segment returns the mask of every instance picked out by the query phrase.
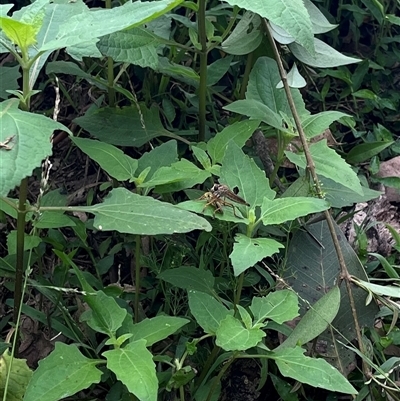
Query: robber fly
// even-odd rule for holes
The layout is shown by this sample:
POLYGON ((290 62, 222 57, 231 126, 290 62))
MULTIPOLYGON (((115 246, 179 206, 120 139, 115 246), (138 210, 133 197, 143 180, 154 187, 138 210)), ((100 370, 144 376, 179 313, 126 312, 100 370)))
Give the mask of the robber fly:
POLYGON ((221 184, 214 184, 210 191, 206 193, 199 199, 207 201, 202 211, 208 206, 210 205, 214 207, 213 215, 218 212, 223 213, 222 207, 227 206, 232 207, 235 217, 239 217, 236 214, 235 207, 232 203, 227 201, 226 198, 243 205, 250 206, 245 200, 238 196, 225 185, 221 184))

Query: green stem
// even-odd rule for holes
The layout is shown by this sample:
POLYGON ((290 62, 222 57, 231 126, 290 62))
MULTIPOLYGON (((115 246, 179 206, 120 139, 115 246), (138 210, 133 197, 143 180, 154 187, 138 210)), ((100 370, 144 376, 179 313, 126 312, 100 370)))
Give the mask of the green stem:
POLYGON ((17 215, 17 234, 16 257, 16 270, 15 279, 14 302, 13 319, 16 324, 18 316, 22 301, 23 268, 24 266, 24 250, 25 228, 26 204, 27 195, 28 191, 28 179, 26 178, 21 181, 19 192, 19 201, 17 215))
POLYGON ((135 289, 134 310, 134 315, 135 323, 139 323, 139 313, 140 291, 140 275, 141 245, 141 239, 140 235, 136 235, 136 239, 135 260, 135 289))
POLYGON ((238 278, 237 283, 236 293, 235 294, 234 307, 236 310, 236 306, 240 303, 241 294, 243 286, 244 278, 244 273, 241 273, 238 278))
POLYGON ((245 97, 245 92, 246 92, 249 79, 249 76, 252 69, 253 62, 254 56, 254 52, 250 52, 247 56, 246 66, 242 80, 242 83, 239 96, 239 99, 244 99, 245 97))
POLYGON ((206 122, 206 105, 207 83, 207 53, 208 55, 207 47, 206 24, 206 17, 205 13, 207 0, 199 0, 199 10, 197 15, 198 21, 198 32, 199 42, 201 46, 200 57, 200 79, 198 97, 199 95, 199 126, 198 141, 201 142, 205 140, 206 122))

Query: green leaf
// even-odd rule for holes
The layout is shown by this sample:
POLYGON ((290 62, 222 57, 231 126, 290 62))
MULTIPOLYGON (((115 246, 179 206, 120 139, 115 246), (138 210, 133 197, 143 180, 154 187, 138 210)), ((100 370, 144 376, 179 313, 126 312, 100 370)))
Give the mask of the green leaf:
MULTIPOLYGON (((362 188, 356 173, 351 168, 335 151, 327 146, 326 140, 322 140, 311 145, 310 148, 311 155, 314 161, 317 175, 321 175, 341 184, 353 190, 359 194, 363 194, 362 188)), ((285 152, 286 155, 291 162, 304 169, 306 168, 306 162, 304 154, 296 154, 289 152, 285 152)))
POLYGON ((246 329, 239 320, 232 316, 228 315, 221 322, 216 333, 216 345, 217 345, 226 351, 241 351, 246 350, 255 346, 266 336, 265 332, 258 328, 254 328, 246 329))
POLYGON ((105 351, 103 355, 107 360, 107 366, 126 387, 132 393, 141 401, 157 401, 158 387, 155 365, 152 354, 146 349, 146 340, 142 339, 135 342, 131 342, 122 348, 117 348, 109 351, 105 351))
MULTIPOLYGON (((57 4, 54 2, 35 1, 34 3, 24 8, 25 12, 22 18, 28 18, 29 21, 39 18, 43 18, 42 25, 37 35, 37 44, 29 49, 30 58, 37 57, 30 69, 29 74, 29 84, 32 89, 42 68, 52 52, 52 50, 45 51, 39 55, 39 49, 55 38, 59 32, 60 26, 74 16, 82 13, 89 12, 89 8, 81 1, 71 2, 64 4, 57 4)), ((88 46, 87 41, 86 43, 86 49, 88 46)), ((97 50, 98 53, 97 58, 100 54, 97 50)))
POLYGON ((204 169, 210 171, 211 169, 211 162, 209 157, 206 152, 206 151, 199 147, 195 146, 191 146, 191 149, 194 155, 197 160, 202 166, 204 169))
POLYGON ((326 112, 321 112, 317 114, 304 117, 302 121, 302 126, 305 134, 308 139, 312 138, 323 133, 325 129, 329 127, 332 122, 336 121, 343 117, 351 118, 352 117, 342 112, 334 111, 324 111, 326 112))
POLYGON ((249 0, 228 0, 227 2, 232 5, 236 5, 240 7, 258 14, 263 18, 266 18, 287 31, 292 36, 312 54, 314 53, 314 49, 312 28, 310 18, 302 0, 273 0, 268 2, 249 0))
POLYGON ((292 378, 302 383, 308 384, 314 387, 322 388, 328 390, 335 391, 347 394, 358 394, 354 388, 341 373, 323 359, 311 358, 303 355, 305 350, 299 347, 292 349, 284 349, 272 352, 272 357, 275 361, 280 371, 283 376, 292 378))
POLYGON ((398 287, 397 286, 387 285, 379 285, 370 283, 357 278, 353 281, 366 291, 370 291, 374 294, 381 296, 385 296, 397 298, 400 298, 400 292, 398 287))
POLYGON ((229 315, 233 315, 233 311, 229 310, 214 298, 206 293, 191 290, 188 292, 189 304, 189 308, 196 321, 203 329, 206 333, 215 334, 222 320, 229 315))
POLYGON ((333 48, 322 41, 314 37, 315 55, 312 56, 301 44, 296 43, 292 43, 288 45, 290 50, 297 59, 306 64, 313 67, 325 68, 329 68, 361 62, 362 60, 346 56, 338 52, 333 48))
MULTIPOLYGON (((291 111, 285 92, 283 88, 280 89, 276 87, 280 83, 281 79, 276 61, 267 57, 260 57, 257 60, 250 74, 248 87, 246 93, 246 99, 251 99, 260 102, 272 110, 275 115, 279 116, 279 120, 282 121, 281 114, 291 115, 291 111)), ((291 92, 296 109, 300 116, 309 114, 305 107, 305 105, 299 90, 295 88, 291 88, 291 92)), ((282 124, 279 125, 282 129, 282 124)))
POLYGON ((218 83, 222 77, 226 74, 231 65, 233 58, 233 56, 229 56, 222 58, 218 59, 212 63, 207 66, 207 86, 212 86, 218 83))
POLYGON ((7 379, 8 370, 10 369, 6 401, 19 401, 23 399, 27 386, 31 379, 33 373, 28 366, 25 359, 12 358, 10 352, 9 354, 7 344, 1 342, 0 347, 0 396, 3 400, 5 386, 7 379))
POLYGON ((198 268, 192 267, 177 267, 179 268, 169 269, 164 271, 157 276, 157 278, 165 281, 179 288, 187 290, 194 290, 210 294, 214 294, 214 284, 215 280, 210 270, 203 270, 198 268))
POLYGON ((176 140, 171 140, 161 144, 161 145, 156 147, 149 152, 144 153, 138 161, 137 175, 139 174, 147 168, 150 167, 150 172, 146 175, 146 180, 150 180, 158 169, 165 166, 169 166, 174 162, 178 161, 177 144, 176 140))
POLYGON ((348 163, 355 164, 364 162, 370 159, 374 156, 377 155, 385 149, 391 146, 395 141, 378 141, 376 142, 369 142, 360 144, 353 147, 347 155, 346 160, 348 163))
POLYGON ((272 110, 267 106, 259 101, 252 99, 247 99, 243 100, 239 100, 235 101, 228 105, 223 107, 226 110, 247 116, 251 119, 259 121, 260 120, 273 127, 279 130, 285 131, 284 130, 282 122, 282 117, 277 113, 272 110))
POLYGON ((363 194, 360 194, 341 184, 321 176, 320 180, 322 185, 323 190, 325 194, 325 198, 330 205, 335 208, 341 208, 347 206, 351 206, 356 203, 367 202, 380 196, 383 192, 376 191, 369 188, 362 187, 363 194))
MULTIPOLYGON (((42 242, 41 238, 37 236, 31 235, 25 233, 24 236, 24 251, 30 250, 35 248, 42 242)), ((17 230, 11 230, 7 236, 7 248, 8 254, 12 255, 16 253, 17 237, 17 230)))
POLYGON ((306 313, 298 323, 287 339, 278 347, 274 350, 285 348, 292 348, 298 345, 303 345, 317 337, 326 329, 336 316, 339 310, 340 302, 340 291, 337 285, 335 286, 315 303, 306 313))
POLYGON ((230 257, 236 278, 250 267, 254 266, 257 262, 278 252, 280 248, 284 248, 284 246, 275 240, 267 238, 250 238, 242 234, 237 234, 235 237, 235 242, 230 257))
POLYGON ((119 181, 132 180, 138 165, 138 161, 126 155, 124 152, 112 145, 98 141, 84 138, 72 137, 71 140, 85 153, 92 159, 96 161, 100 166, 104 170, 112 177, 119 181))
POLYGON ((131 329, 132 337, 128 340, 132 342, 143 339, 146 340, 146 347, 149 347, 155 343, 164 339, 178 331, 182 327, 190 322, 188 319, 178 317, 170 316, 157 316, 150 319, 145 319, 138 323, 134 325, 132 331, 131 329))
POLYGON ((109 57, 118 62, 126 62, 131 64, 138 65, 143 68, 148 67, 155 69, 158 67, 158 61, 157 48, 164 40, 158 37, 150 31, 143 28, 134 28, 132 29, 113 33, 109 35, 102 36, 97 45, 102 54, 109 57))
POLYGON ((74 122, 102 141, 115 145, 124 146, 132 146, 139 147, 155 137, 162 136, 177 138, 177 136, 164 129, 159 117, 158 109, 154 106, 148 110, 144 105, 140 106, 142 116, 139 113, 136 105, 120 108, 103 108, 74 119, 74 122), (142 122, 141 117, 143 117, 144 128, 142 122))
POLYGON ((199 169, 196 165, 185 159, 181 159, 181 160, 173 164, 169 167, 160 167, 154 174, 150 180, 139 185, 139 187, 148 188, 157 186, 156 192, 160 193, 173 192, 192 187, 197 184, 203 183, 211 174, 205 170, 199 169))
POLYGON ((39 50, 42 51, 60 49, 64 47, 68 47, 119 31, 141 25, 154 19, 170 10, 180 4, 183 0, 161 0, 154 2, 128 2, 121 6, 110 9, 93 9, 89 12, 83 12, 68 19, 61 25, 57 36, 52 40, 44 44, 39 50))
POLYGON ((211 138, 207 143, 207 150, 212 159, 213 163, 221 163, 225 153, 228 144, 231 140, 240 148, 242 148, 258 127, 260 123, 260 120, 242 120, 244 121, 236 122, 225 127, 221 132, 217 133, 215 137, 211 138))
POLYGON ((286 221, 290 221, 302 216, 323 211, 329 209, 330 205, 325 200, 311 197, 296 197, 294 198, 283 198, 272 200, 265 198, 264 199, 261 209, 261 218, 264 225, 280 224, 286 221))
POLYGON ((260 17, 255 13, 246 11, 233 30, 224 42, 222 42, 222 48, 224 52, 234 55, 246 55, 258 48, 262 41, 263 35, 261 29, 260 30, 261 21, 260 17))
POLYGON ((334 25, 329 23, 329 22, 322 12, 309 0, 304 0, 304 4, 307 10, 310 17, 314 34, 318 34, 325 33, 332 30, 338 26, 337 24, 334 25))
POLYGON ((0 66, 0 82, 4 83, 7 82, 7 85, 2 85, 0 89, 0 99, 6 99, 11 95, 5 91, 8 90, 15 90, 19 89, 18 79, 21 77, 19 64, 12 67, 0 66))
POLYGON ((251 159, 232 141, 230 141, 227 146, 225 154, 222 163, 220 181, 221 184, 226 184, 232 190, 238 187, 239 191, 238 195, 247 201, 252 207, 262 204, 264 198, 273 199, 276 193, 270 188, 268 179, 266 178, 265 173, 256 164, 253 159, 251 159))
POLYGON ((24 401, 35 401, 39 400, 56 401, 71 396, 95 383, 99 383, 103 372, 95 367, 100 361, 87 358, 81 354, 78 348, 74 345, 67 345, 61 342, 56 342, 55 349, 52 353, 43 360, 39 361, 39 365, 30 381, 24 397, 24 401))
POLYGON ((127 311, 119 306, 114 298, 106 295, 103 291, 98 291, 94 294, 89 294, 84 297, 91 309, 84 312, 81 316, 81 320, 86 322, 93 330, 106 334, 110 337, 115 336, 116 331, 120 328, 127 314, 127 311))
MULTIPOLYGON (((188 232, 197 229, 202 230, 211 231, 211 226, 206 220, 196 215, 180 209, 168 203, 159 201, 151 197, 139 195, 131 192, 124 188, 117 188, 112 190, 103 203, 95 206, 77 207, 77 210, 89 212, 95 214, 94 226, 98 229, 104 231, 110 231, 115 230, 119 232, 143 235, 169 234, 181 232, 188 232)), ((71 211, 75 208, 71 207, 71 211)))
POLYGON ((36 35, 38 31, 39 26, 18 21, 8 17, 0 17, 0 25, 2 30, 7 36, 13 44, 15 44, 26 53, 30 45, 36 44, 36 35))
POLYGON ((299 315, 298 299, 294 291, 284 290, 279 291, 273 292, 264 297, 253 297, 250 309, 253 314, 255 323, 260 323, 267 319, 272 320, 279 324, 292 320, 299 315))
POLYGON ((33 169, 41 165, 42 160, 51 154, 52 148, 50 138, 54 130, 59 129, 71 134, 68 128, 57 122, 42 115, 22 111, 18 108, 19 100, 14 98, 0 103, 0 123, 1 127, 0 138, 0 143, 8 142, 9 151, 4 147, 0 147, 0 158, 2 163, 2 167, 0 171, 0 196, 5 196, 26 177, 32 174, 33 169))
POLYGON ((59 60, 60 61, 46 62, 46 75, 55 74, 62 74, 73 75, 77 77, 85 79, 86 81, 102 90, 106 90, 107 87, 106 82, 102 79, 94 76, 82 70, 76 63, 72 62, 63 61, 59 60))

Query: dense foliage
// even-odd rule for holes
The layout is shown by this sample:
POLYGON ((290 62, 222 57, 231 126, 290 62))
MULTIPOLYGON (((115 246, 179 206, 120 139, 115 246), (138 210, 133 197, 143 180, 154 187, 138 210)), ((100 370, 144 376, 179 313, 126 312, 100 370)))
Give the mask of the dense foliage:
POLYGON ((377 222, 359 224, 352 219, 362 202, 373 202, 381 195, 377 183, 400 189, 400 176, 381 177, 380 164, 400 154, 399 127, 400 63, 398 1, 231 0, 99 2, 37 0, 0 5, 0 83, 0 274, 2 285, 0 392, 4 400, 47 401, 69 398, 108 400, 211 400, 302 399, 323 400, 344 394, 379 400, 400 399, 398 381, 399 353, 398 298, 400 235, 388 220, 384 226, 391 237, 386 254, 370 251, 367 233, 377 222), (338 224, 348 220, 355 228, 356 240, 350 245, 338 224))

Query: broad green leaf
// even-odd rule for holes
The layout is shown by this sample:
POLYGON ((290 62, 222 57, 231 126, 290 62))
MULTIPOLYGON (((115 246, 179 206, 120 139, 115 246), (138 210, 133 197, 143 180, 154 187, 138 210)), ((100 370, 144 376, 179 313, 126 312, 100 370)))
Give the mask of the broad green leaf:
POLYGON ((214 282, 215 280, 212 274, 209 270, 205 270, 193 267, 187 267, 183 266, 177 268, 165 270, 158 275, 157 278, 165 281, 179 288, 187 290, 194 290, 210 294, 213 294, 214 282))
POLYGON ((314 51, 312 28, 310 18, 302 0, 272 0, 268 2, 261 0, 228 0, 227 2, 232 5, 235 5, 258 14, 263 18, 266 18, 284 29, 309 51, 312 55, 314 51))
POLYGON ((315 303, 306 313, 298 323, 287 339, 278 347, 274 350, 285 348, 292 348, 298 345, 302 345, 318 337, 328 326, 336 316, 339 310, 340 302, 340 291, 337 285, 335 286, 315 303))
MULTIPOLYGON (((246 99, 251 99, 260 102, 266 106, 276 115, 279 116, 279 120, 282 121, 281 114, 291 115, 291 112, 284 89, 282 88, 276 88, 281 79, 276 61, 267 57, 260 57, 257 60, 250 74, 248 87, 246 93, 246 99)), ((292 87, 291 92, 296 109, 300 116, 309 114, 305 107, 305 105, 299 90, 292 87)), ((280 123, 280 127, 282 128, 282 123, 280 123)))
POLYGON ((210 171, 212 166, 211 165, 211 161, 206 151, 199 147, 193 145, 191 148, 193 154, 199 163, 201 164, 204 169, 210 171))
POLYGON ((302 216, 323 211, 329 209, 330 205, 325 200, 311 197, 298 197, 294 198, 282 198, 270 200, 265 197, 261 208, 261 218, 264 225, 280 224, 286 221, 290 221, 302 216))
MULTIPOLYGON (((364 187, 362 187, 363 194, 356 193, 353 190, 325 177, 321 176, 319 178, 325 195, 325 199, 332 208, 341 208, 347 206, 351 206, 355 203, 367 202, 380 196, 383 193, 364 187)), ((292 183, 282 196, 283 197, 293 197, 306 196, 310 194, 310 189, 312 185, 309 180, 304 175, 299 177, 296 181, 292 183)))
MULTIPOLYGON (((303 77, 298 70, 296 63, 294 63, 292 67, 289 71, 287 75, 287 81, 290 88, 302 88, 306 86, 307 84, 306 80, 303 77)), ((284 86, 282 81, 280 81, 277 86, 277 89, 283 88, 284 86)))
POLYGON ((353 147, 347 155, 346 160, 348 163, 355 164, 359 163, 364 162, 370 159, 374 156, 377 155, 385 149, 391 146, 395 141, 378 141, 376 142, 369 142, 360 144, 353 147))
MULTIPOLYGON (((322 140, 311 145, 310 148, 311 155, 314 161, 317 175, 321 175, 341 184, 353 190, 359 194, 364 194, 359 180, 356 173, 351 168, 335 151, 327 146, 326 140, 322 140)), ((285 154, 291 162, 304 169, 306 168, 306 162, 304 154, 295 154, 287 151, 285 154)))
POLYGON ((141 401, 157 401, 158 387, 158 382, 156 374, 156 369, 152 354, 146 349, 146 340, 142 339, 135 342, 131 342, 122 348, 117 348, 109 351, 105 351, 103 355, 107 360, 107 366, 127 388, 129 392, 133 394, 141 401))
POLYGON ((251 159, 232 141, 230 141, 227 146, 225 154, 222 163, 222 167, 220 173, 220 184, 226 184, 232 191, 236 188, 239 189, 238 195, 249 203, 252 207, 262 204, 264 198, 273 199, 276 193, 270 188, 268 179, 266 178, 265 173, 256 164, 253 159, 251 159))
POLYGON ((228 105, 223 107, 226 110, 247 116, 252 120, 262 120, 267 124, 279 130, 285 131, 283 125, 282 121, 282 117, 277 113, 272 110, 267 106, 259 101, 252 99, 246 99, 244 100, 238 100, 228 105))
POLYGON ((342 112, 334 111, 326 111, 313 115, 305 116, 302 121, 302 126, 307 139, 310 139, 314 137, 323 133, 325 129, 329 127, 332 122, 336 121, 343 117, 351 118, 352 117, 342 112))
POLYGON ((158 65, 157 47, 164 41, 148 30, 143 28, 133 28, 133 29, 116 32, 109 35, 102 36, 97 45, 102 54, 110 57, 119 62, 126 62, 131 64, 138 65, 143 68, 148 67, 156 69, 158 65))
POLYGON ((170 10, 180 4, 183 0, 162 0, 154 2, 128 2, 121 6, 110 9, 96 9, 73 16, 67 20, 62 24, 56 37, 43 45, 39 50, 42 51, 59 49, 75 45, 85 41, 103 36, 119 31, 141 25, 154 19, 170 10))
POLYGON ((87 358, 80 352, 76 345, 67 345, 61 342, 56 342, 55 349, 49 356, 39 362, 39 366, 35 371, 24 396, 24 401, 36 401, 40 400, 55 401, 71 396, 95 383, 99 383, 103 372, 95 367, 100 361, 87 358))
POLYGON ((74 122, 102 141, 115 145, 124 146, 132 146, 139 147, 155 137, 162 136, 177 138, 177 136, 164 129, 159 117, 158 109, 154 105, 151 109, 147 109, 143 104, 140 108, 144 123, 143 127, 140 114, 137 109, 136 105, 120 108, 102 108, 75 119, 74 122))
POLYGON ((206 220, 196 215, 176 207, 168 203, 159 201, 149 196, 141 196, 131 192, 124 188, 116 188, 111 191, 102 204, 84 207, 70 208, 71 212, 75 209, 88 212, 95 214, 94 226, 101 231, 110 231, 115 230, 119 232, 143 235, 171 234, 182 232, 188 232, 197 229, 202 230, 211 231, 211 226, 206 220))
POLYGON ((182 159, 172 164, 170 167, 160 167, 154 174, 150 180, 139 185, 139 187, 146 188, 157 187, 156 191, 159 193, 172 192, 192 187, 197 184, 203 183, 210 175, 210 173, 197 167, 196 165, 185 159, 182 159), (163 190, 161 186, 169 183, 168 188, 163 190))
MULTIPOLYGON (((301 298, 307 301, 312 305, 318 300, 325 296, 327 292, 337 284, 337 278, 340 274, 340 268, 336 252, 333 251, 334 247, 332 237, 326 221, 320 221, 312 224, 307 224, 306 230, 299 230, 293 235, 287 251, 287 261, 281 276, 301 298)), ((347 292, 345 287, 341 286, 341 298, 346 302, 341 302, 339 311, 332 324, 340 333, 346 333, 346 337, 350 342, 355 338, 356 334, 347 292)), ((352 276, 361 278, 366 281, 367 277, 362 265, 353 249, 349 245, 340 228, 335 223, 335 229, 347 268, 352 276)), ((360 325, 368 327, 373 325, 377 309, 376 305, 365 306, 367 294, 363 289, 353 286, 352 292, 360 325)), ((328 349, 333 350, 337 348, 332 337, 331 330, 318 337, 327 342, 328 349)), ((309 304, 301 301, 301 314, 303 315, 307 312, 309 304)), ((336 353, 335 358, 340 356, 336 353)))
POLYGON ((55 129, 59 129, 71 133, 68 129, 61 124, 53 120, 42 115, 21 111, 18 107, 19 101, 14 98, 0 103, 0 124, 1 128, 0 137, 0 142, 4 143, 8 141, 8 149, 4 147, 0 147, 0 158, 2 163, 2 167, 0 171, 0 196, 6 196, 10 190, 19 185, 22 179, 32 174, 33 169, 40 166, 43 159, 52 154, 52 147, 49 139, 55 129))
POLYGON ((230 311, 213 297, 205 293, 191 290, 188 292, 189 304, 189 308, 196 321, 203 329, 206 333, 215 334, 222 320, 226 318, 229 315, 233 316, 233 311, 230 311))
POLYGON ((0 26, 3 32, 7 35, 8 39, 10 39, 12 43, 18 46, 26 53, 30 45, 36 44, 36 35, 40 26, 39 24, 35 25, 21 22, 8 17, 0 17, 0 26))
POLYGON ((254 323, 262 323, 264 320, 269 319, 274 321, 279 324, 292 320, 299 315, 298 299, 295 293, 289 290, 283 290, 279 291, 273 292, 264 297, 253 297, 250 309, 254 317, 254 323))
POLYGON ((105 80, 91 75, 80 68, 76 63, 72 62, 62 61, 58 61, 48 62, 46 65, 46 75, 55 74, 62 74, 73 75, 79 78, 83 78, 91 84, 94 85, 100 89, 106 90, 107 86, 105 80))
POLYGON ((235 142, 238 147, 242 148, 258 127, 261 121, 258 120, 242 120, 244 121, 236 122, 225 127, 221 132, 217 133, 215 137, 211 138, 207 143, 207 150, 212 159, 214 164, 217 163, 221 163, 225 153, 227 145, 231 141, 235 142))
MULTIPOLYGON (((24 17, 29 13, 30 19, 37 18, 38 15, 43 17, 42 25, 37 35, 37 45, 29 49, 29 54, 31 58, 37 56, 40 48, 50 41, 54 40, 57 35, 61 25, 74 16, 83 13, 89 13, 89 8, 81 1, 70 2, 63 4, 56 4, 56 2, 44 2, 36 1, 25 8, 24 17)), ((29 78, 29 84, 30 88, 33 88, 39 73, 52 52, 53 49, 45 52, 38 57, 30 69, 29 78)))
POLYGON ((304 4, 307 10, 311 20, 313 32, 314 34, 318 34, 325 33, 332 30, 339 25, 334 25, 329 23, 329 22, 322 12, 309 0, 304 0, 304 4))
MULTIPOLYGON (((39 228, 52 228, 69 227, 73 227, 77 225, 70 216, 65 215, 63 211, 52 211, 46 210, 35 216, 33 223, 34 227, 39 228)), ((68 198, 67 194, 62 194, 59 189, 47 192, 42 198, 40 204, 41 207, 48 207, 46 206, 55 207, 59 206, 61 207, 66 206, 68 202, 68 198)))
POLYGON ((230 315, 227 315, 221 322, 216 332, 216 345, 217 345, 226 351, 241 351, 246 350, 255 346, 266 336, 266 333, 257 327, 248 329, 243 326, 242 322, 230 315))
POLYGON ((8 346, 4 343, 0 343, 0 398, 3 399, 5 386, 7 380, 8 370, 11 369, 8 384, 6 401, 19 401, 23 399, 27 386, 31 379, 33 373, 28 366, 25 359, 12 358, 10 353, 8 351, 8 346))
POLYGON ((138 323, 134 325, 132 331, 131 330, 132 337, 130 337, 129 342, 133 342, 138 340, 145 339, 146 341, 146 347, 149 347, 155 343, 164 339, 173 334, 177 331, 182 327, 190 322, 188 319, 178 317, 170 316, 164 316, 160 315, 149 319, 145 319, 138 323))
POLYGON ((382 286, 384 285, 373 284, 362 280, 357 278, 357 279, 353 281, 356 283, 362 288, 373 293, 374 294, 381 296, 385 296, 397 298, 400 298, 400 292, 398 287, 397 286, 387 285, 382 286))
POLYGON ((215 61, 207 66, 207 86, 212 86, 218 83, 222 77, 226 74, 231 65, 233 58, 233 56, 226 56, 215 61))
POLYGON ((93 330, 106 334, 110 337, 115 336, 116 331, 120 328, 126 316, 127 311, 119 306, 114 298, 106 295, 103 291, 98 291, 94 294, 85 295, 85 301, 87 302, 91 309, 84 312, 81 316, 81 320, 86 322, 93 330))
POLYGON ((156 147, 149 152, 144 153, 138 161, 138 165, 137 172, 138 176, 143 171, 149 167, 151 168, 149 172, 146 177, 146 180, 150 180, 154 174, 159 168, 169 166, 173 163, 178 161, 177 143, 175 140, 171 140, 161 144, 161 145, 156 147))
POLYGON ((196 88, 197 88, 199 84, 200 78, 199 74, 192 68, 179 64, 172 62, 168 58, 164 57, 159 57, 158 72, 164 75, 170 76, 179 81, 183 82, 196 88))
POLYGON ((288 45, 290 49, 294 56, 302 62, 310 66, 314 67, 325 68, 329 68, 361 62, 362 60, 346 56, 338 52, 333 48, 322 41, 314 37, 315 55, 312 56, 301 44, 296 43, 292 43, 288 45))
POLYGON ((4 83, 7 82, 7 85, 1 85, 0 90, 0 99, 6 99, 11 95, 5 91, 8 90, 15 90, 19 89, 18 79, 21 77, 19 64, 12 67, 0 66, 0 82, 4 83))
POLYGON ((112 177, 119 181, 132 180, 138 165, 138 161, 128 156, 121 150, 112 145, 102 142, 85 138, 73 137, 70 139, 85 153, 92 159, 96 161, 100 166, 104 170, 112 177))
POLYGON ((234 55, 246 55, 258 48, 262 41, 263 35, 260 28, 261 20, 258 14, 246 11, 226 40, 222 42, 222 48, 224 52, 234 55))
MULTIPOLYGON (((34 235, 30 235, 25 233, 24 236, 24 251, 30 250, 36 248, 42 241, 40 237, 34 235)), ((7 238, 7 248, 8 254, 15 254, 16 252, 17 240, 17 230, 13 230, 8 233, 7 238)))
POLYGON ((237 234, 235 237, 235 241, 232 252, 229 256, 231 260, 235 276, 238 276, 250 267, 254 266, 257 262, 278 252, 280 248, 284 248, 284 246, 275 240, 268 238, 250 238, 242 234, 237 234))
POLYGON ((312 358, 304 355, 305 350, 299 347, 291 348, 279 350, 272 353, 272 357, 275 361, 280 371, 283 376, 292 378, 302 383, 308 384, 314 387, 322 388, 328 390, 335 391, 347 394, 358 394, 354 388, 340 372, 323 359, 319 358, 312 358))

